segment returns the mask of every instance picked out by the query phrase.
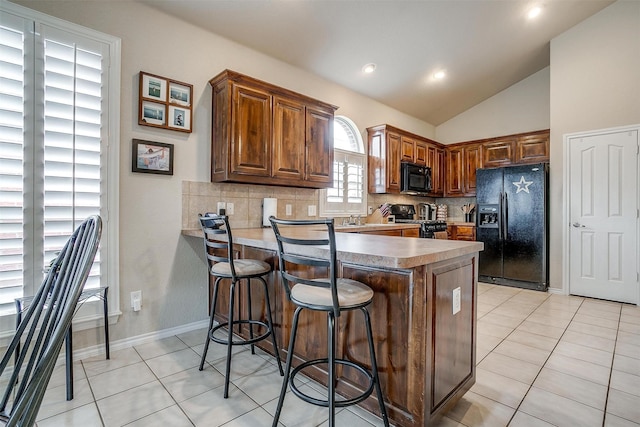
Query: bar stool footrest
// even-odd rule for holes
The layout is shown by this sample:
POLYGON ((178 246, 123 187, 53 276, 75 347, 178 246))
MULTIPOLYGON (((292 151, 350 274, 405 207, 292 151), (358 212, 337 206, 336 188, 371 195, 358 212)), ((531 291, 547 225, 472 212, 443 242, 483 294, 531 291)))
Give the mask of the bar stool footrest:
MULTIPOLYGON (((233 323, 233 327, 243 324, 255 325, 266 329, 267 331, 258 336, 253 338, 233 340, 230 345, 244 345, 253 344, 259 341, 266 339, 270 334, 269 325, 265 322, 254 320, 234 320, 233 323)), ((220 323, 210 330, 209 335, 210 340, 223 345, 229 345, 228 338, 221 338, 214 336, 216 331, 221 328, 228 327, 229 321, 224 323, 220 323)))
MULTIPOLYGON (((355 369, 365 376, 368 380, 369 384, 368 388, 361 394, 349 399, 335 401, 335 407, 343 407, 355 405, 363 401, 371 395, 374 389, 374 379, 372 373, 357 363, 343 359, 335 359, 335 363, 351 367, 355 369)), ((305 402, 324 407, 329 407, 328 400, 321 400, 310 396, 300 391, 294 383, 295 375, 299 373, 304 369, 310 366, 329 363, 328 358, 322 358, 320 359, 315 359, 302 363, 291 371, 289 382, 290 388, 294 394, 305 402)))

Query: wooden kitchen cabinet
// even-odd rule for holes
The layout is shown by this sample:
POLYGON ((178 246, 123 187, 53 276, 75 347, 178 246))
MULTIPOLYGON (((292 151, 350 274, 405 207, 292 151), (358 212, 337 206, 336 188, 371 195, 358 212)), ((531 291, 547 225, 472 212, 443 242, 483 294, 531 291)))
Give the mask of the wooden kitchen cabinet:
POLYGON ((401 135, 401 161, 406 162, 415 163, 415 142, 413 139, 403 135, 401 135))
POLYGON ((427 161, 428 153, 428 144, 423 141, 415 141, 415 150, 414 163, 415 163, 421 166, 430 166, 427 161))
POLYGON ((482 160, 482 146, 478 144, 473 144, 471 145, 465 145, 463 152, 463 166, 465 169, 463 174, 464 192, 464 196, 476 196, 476 170, 483 167, 482 160))
POLYGON ((369 193, 400 193, 400 187, 401 135, 385 125, 367 128, 368 136, 368 189, 369 193))
POLYGON ((212 113, 211 182, 234 182, 317 188, 327 188, 333 184, 333 116, 337 107, 230 70, 226 70, 209 81, 213 89, 212 113))
POLYGON ((364 231, 359 231, 358 234, 378 235, 383 236, 392 236, 401 237, 403 234, 403 230, 399 229, 394 229, 390 230, 386 230, 364 231))
POLYGON ((232 174, 266 177, 271 174, 271 151, 270 147, 271 129, 271 96, 265 91, 251 88, 240 85, 234 85, 233 90, 234 109, 238 120, 233 121, 232 134, 238 142, 230 151, 230 170, 232 174))
POLYGON ((314 183, 318 184, 317 188, 330 187, 333 185, 333 177, 332 173, 334 152, 333 149, 333 125, 334 109, 307 106, 306 111, 306 148, 305 157, 306 161, 305 178, 306 182, 314 183))
POLYGON ((476 192, 476 170, 482 167, 482 146, 479 144, 458 144, 446 148, 446 161, 445 196, 450 197, 475 196, 476 192))
POLYGON ((515 153, 515 163, 520 164, 528 164, 544 162, 548 162, 550 154, 549 152, 550 134, 548 130, 520 136, 517 139, 515 153))
POLYGON ((465 192, 463 175, 465 168, 463 167, 464 149, 462 146, 456 146, 451 148, 447 147, 445 151, 445 169, 446 173, 445 178, 445 196, 450 197, 463 196, 465 192))
POLYGON ((305 136, 305 128, 299 124, 305 121, 305 106, 299 102, 276 96, 273 101, 274 108, 273 149, 273 176, 279 178, 301 181, 304 177, 304 144, 298 143, 304 140, 305 136))
POLYGON ((446 161, 445 196, 449 197, 476 196, 476 169, 481 168, 503 167, 518 164, 527 164, 545 162, 549 162, 549 129, 538 131, 454 144, 446 146, 446 161))
POLYGON ((482 147, 483 167, 487 168, 507 166, 513 163, 515 158, 515 154, 516 138, 506 138, 484 143, 482 147))
POLYGON ((448 225, 447 228, 448 239, 453 240, 476 241, 476 227, 471 225, 458 225, 454 224, 452 225, 448 225))
POLYGON ((412 237, 416 238, 420 237, 420 229, 418 228, 413 228, 411 229, 403 229, 402 232, 402 237, 412 237))
POLYGON ((445 178, 446 174, 445 157, 445 152, 444 148, 436 148, 435 153, 435 161, 433 164, 432 172, 433 182, 433 194, 436 196, 443 197, 445 190, 445 178))
POLYGON ((367 129, 368 137, 368 186, 369 193, 400 193, 400 163, 406 161, 431 168, 433 185, 430 195, 435 197, 444 195, 444 170, 445 166, 444 157, 444 149, 442 145, 434 141, 388 125, 380 125, 367 129))

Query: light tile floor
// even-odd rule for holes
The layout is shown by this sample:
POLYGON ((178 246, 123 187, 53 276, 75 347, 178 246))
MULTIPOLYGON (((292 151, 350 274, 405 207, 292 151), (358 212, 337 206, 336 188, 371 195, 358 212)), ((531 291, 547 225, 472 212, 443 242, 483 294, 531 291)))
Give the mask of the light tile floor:
MULTIPOLYGON (((515 426, 519 427, 570 426, 640 427, 640 307, 584 298, 560 296, 508 287, 480 284, 478 305, 477 382, 437 426, 444 427, 515 426)), ((281 383, 273 358, 263 353, 252 356, 247 349, 238 349, 234 356, 229 399, 222 399, 225 347, 211 344, 205 370, 201 372, 197 369, 205 335, 204 329, 114 352, 108 362, 100 356, 75 362, 75 400, 65 402, 63 366, 56 371, 39 414, 38 426, 205 426, 247 427, 270 426, 281 383)), ((287 396, 280 423, 286 426, 327 426, 327 410, 305 404, 297 398, 287 396)), ((337 416, 337 425, 353 427, 382 426, 379 419, 357 408, 345 408, 337 416)), ((302 388, 311 394, 323 389, 309 380, 302 388)))

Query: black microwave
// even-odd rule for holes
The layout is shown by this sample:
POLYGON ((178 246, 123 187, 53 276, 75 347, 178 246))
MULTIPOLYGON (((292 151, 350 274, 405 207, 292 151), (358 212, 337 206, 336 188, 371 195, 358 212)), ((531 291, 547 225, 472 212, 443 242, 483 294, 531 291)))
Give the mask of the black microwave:
POLYGON ((406 162, 401 162, 401 192, 406 194, 425 195, 432 191, 432 183, 431 168, 429 167, 419 165, 406 162))

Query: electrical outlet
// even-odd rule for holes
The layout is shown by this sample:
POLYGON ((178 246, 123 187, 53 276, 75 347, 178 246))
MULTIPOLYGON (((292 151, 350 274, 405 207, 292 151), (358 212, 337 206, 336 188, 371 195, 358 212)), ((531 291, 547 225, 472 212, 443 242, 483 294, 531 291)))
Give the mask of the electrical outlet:
POLYGON ((292 205, 290 204, 286 204, 286 216, 291 216, 292 214, 292 205))
POLYGON ((373 214, 374 210, 373 206, 368 206, 368 215, 372 215, 373 214))
POLYGON ((131 309, 132 307, 134 311, 139 311, 141 308, 142 298, 141 294, 141 290, 137 291, 131 292, 131 309))
POLYGON ((229 215, 233 215, 234 213, 234 203, 232 203, 228 202, 227 204, 226 202, 226 214, 229 215))
POLYGON ((315 217, 316 215, 316 205, 308 205, 308 216, 311 217, 315 217))
POLYGON ((218 214, 222 214, 221 210, 222 211, 225 210, 225 202, 217 202, 217 212, 218 214))
POLYGON ((454 315, 459 312, 460 312, 461 308, 461 289, 462 288, 458 287, 453 290, 453 295, 452 310, 452 314, 454 315))

